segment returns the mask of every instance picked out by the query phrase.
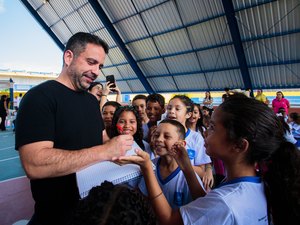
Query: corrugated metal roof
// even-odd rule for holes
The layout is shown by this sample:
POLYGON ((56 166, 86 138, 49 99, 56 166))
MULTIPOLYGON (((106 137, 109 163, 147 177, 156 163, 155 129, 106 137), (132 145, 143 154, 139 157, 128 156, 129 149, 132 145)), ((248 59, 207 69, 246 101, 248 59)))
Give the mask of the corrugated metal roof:
POLYGON ((66 1, 54 0, 49 0, 45 3, 41 0, 21 0, 29 10, 40 22, 53 38, 60 46, 65 45, 68 39, 75 33, 79 31, 89 32, 99 36, 107 42, 111 48, 99 79, 105 83, 105 76, 114 73, 122 93, 199 91, 210 90, 221 90, 225 87, 244 89, 250 84, 254 88, 295 88, 300 87, 300 0, 234 0, 230 1, 210 0, 115 0, 70 0, 66 1), (234 11, 234 17, 230 16, 234 11), (108 18, 107 22, 104 13, 108 18), (103 9, 103 13, 98 12, 103 9))

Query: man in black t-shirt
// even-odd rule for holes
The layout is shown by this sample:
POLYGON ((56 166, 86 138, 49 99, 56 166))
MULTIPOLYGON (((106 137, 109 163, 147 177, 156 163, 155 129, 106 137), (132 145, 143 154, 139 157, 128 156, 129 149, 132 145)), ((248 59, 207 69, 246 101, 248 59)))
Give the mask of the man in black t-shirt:
POLYGON ((90 84, 99 76, 99 69, 103 66, 108 47, 106 43, 94 35, 80 32, 72 36, 68 42, 63 55, 63 67, 59 77, 55 80, 45 82, 33 88, 23 97, 16 122, 16 148, 19 152, 23 167, 30 180, 32 195, 35 201, 35 212, 29 224, 38 225, 59 225, 67 223, 80 198, 76 181, 76 171, 100 161, 109 160, 123 155, 132 148, 133 138, 129 135, 121 135, 108 141, 103 144, 102 134, 104 127, 98 103, 95 97, 86 91, 90 84))

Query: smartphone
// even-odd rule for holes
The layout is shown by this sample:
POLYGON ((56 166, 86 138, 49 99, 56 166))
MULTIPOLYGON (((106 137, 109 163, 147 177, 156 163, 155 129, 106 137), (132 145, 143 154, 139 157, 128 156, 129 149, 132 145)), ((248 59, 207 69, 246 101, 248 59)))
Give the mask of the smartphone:
POLYGON ((115 79, 114 75, 107 75, 106 78, 106 82, 112 83, 114 84, 110 87, 115 88, 116 87, 115 83, 115 79))

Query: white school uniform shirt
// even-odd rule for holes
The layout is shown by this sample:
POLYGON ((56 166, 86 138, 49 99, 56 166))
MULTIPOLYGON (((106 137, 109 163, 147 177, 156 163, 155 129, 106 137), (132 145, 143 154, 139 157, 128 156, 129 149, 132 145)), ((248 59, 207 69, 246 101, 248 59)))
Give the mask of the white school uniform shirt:
POLYGON ((188 152, 189 157, 192 165, 201 165, 211 163, 211 159, 210 158, 206 153, 206 149, 204 146, 204 140, 201 134, 198 132, 188 129, 186 133, 185 139, 186 143, 186 148, 188 152))
POLYGON ((180 208, 180 213, 185 225, 199 224, 204 225, 268 225, 267 206, 266 198, 264 192, 264 186, 259 177, 242 177, 223 184, 209 192, 206 196, 199 198, 192 202, 180 208))
POLYGON ((296 140, 291 132, 291 130, 292 130, 290 125, 289 124, 290 130, 290 131, 287 130, 286 132, 285 130, 284 137, 286 140, 287 141, 293 143, 291 144, 296 144, 297 142, 297 140, 296 140))
MULTIPOLYGON (((155 172, 156 178, 168 202, 173 209, 178 208, 192 201, 192 196, 191 196, 187 182, 183 173, 179 166, 176 170, 171 173, 167 178, 163 179, 160 174, 159 165, 161 160, 160 157, 159 157, 152 161, 154 163, 156 167, 156 171, 155 172)), ((148 193, 144 178, 143 177, 138 186, 140 190, 143 194, 147 196, 149 194, 148 193)), ((204 190, 203 184, 201 180, 196 173, 196 176, 199 182, 203 189, 204 190)))
POLYGON ((292 122, 288 125, 290 125, 291 131, 294 137, 294 138, 299 139, 300 139, 300 125, 294 122, 292 122))

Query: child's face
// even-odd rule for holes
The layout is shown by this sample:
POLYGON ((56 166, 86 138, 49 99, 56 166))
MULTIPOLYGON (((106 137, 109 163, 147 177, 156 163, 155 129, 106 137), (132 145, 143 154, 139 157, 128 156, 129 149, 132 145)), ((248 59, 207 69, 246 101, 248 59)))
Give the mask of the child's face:
POLYGON ((100 101, 103 89, 101 85, 99 84, 95 86, 91 89, 90 93, 94 95, 97 99, 99 101, 100 101))
POLYGON ((227 131, 221 122, 220 118, 224 117, 223 116, 223 112, 219 109, 216 109, 212 115, 209 126, 206 132, 205 142, 206 152, 206 153, 212 157, 220 158, 221 159, 226 159, 224 158, 229 157, 232 155, 229 153, 233 153, 232 149, 233 145, 228 141, 227 135, 227 131))
POLYGON ((203 109, 202 113, 203 111, 203 115, 206 115, 204 116, 209 115, 209 111, 205 109, 203 109))
POLYGON ((134 113, 130 111, 125 111, 121 113, 117 123, 117 127, 118 126, 122 128, 122 133, 129 134, 133 136, 136 133, 137 129, 137 121, 136 117, 134 113))
POLYGON ((179 121, 181 124, 185 126, 185 123, 188 118, 190 118, 190 117, 192 113, 190 111, 188 114, 186 106, 179 98, 175 98, 171 100, 170 101, 167 107, 167 118, 179 121))
POLYGON ((156 122, 160 120, 161 120, 161 116, 164 112, 165 111, 164 108, 162 108, 158 102, 153 102, 149 101, 147 102, 146 113, 148 117, 151 122, 156 122))
POLYGON ((142 120, 146 118, 147 118, 146 109, 146 101, 143 99, 137 99, 133 101, 132 104, 136 109, 138 111, 139 115, 142 120))
POLYGON ((206 118, 204 118, 203 120, 203 124, 207 129, 209 127, 210 123, 210 119, 206 118))
POLYGON ((178 135, 177 129, 174 125, 167 123, 162 123, 160 124, 159 124, 154 134, 153 135, 152 140, 154 144, 154 149, 157 155, 161 156, 169 154, 168 153, 168 152, 175 143, 180 140, 179 133, 178 135))
POLYGON ((189 117, 189 122, 195 124, 193 123, 197 123, 198 119, 201 118, 201 113, 200 115, 199 108, 196 106, 195 106, 192 112, 192 114, 190 118, 189 117))
POLYGON ((108 105, 104 107, 103 108, 102 115, 105 127, 110 127, 111 125, 113 116, 116 110, 116 108, 114 106, 108 105))

